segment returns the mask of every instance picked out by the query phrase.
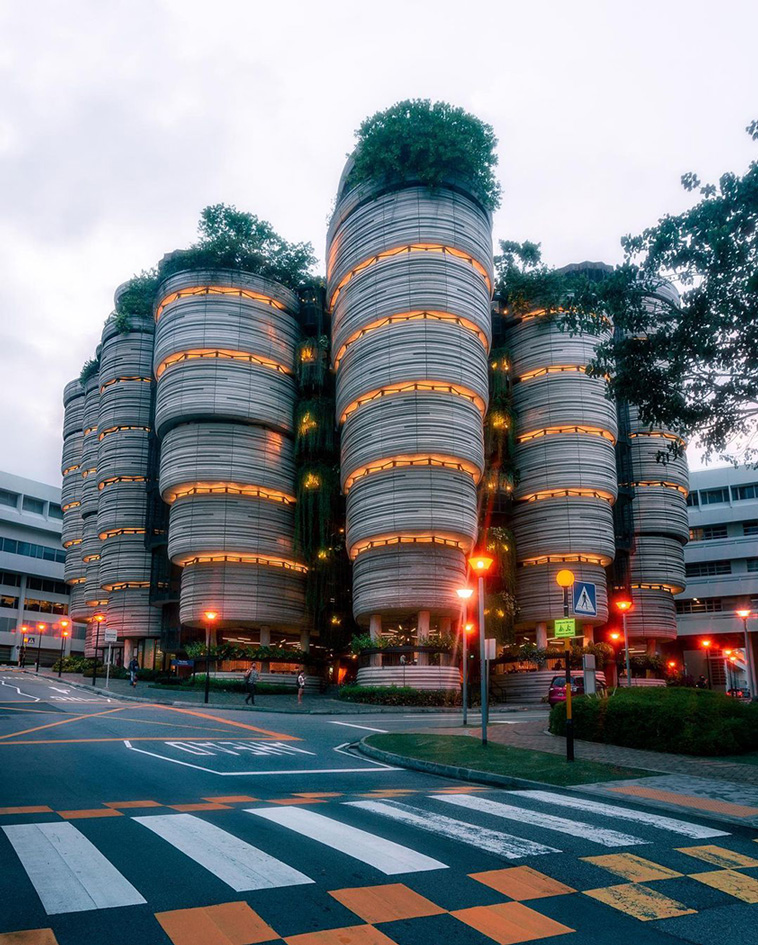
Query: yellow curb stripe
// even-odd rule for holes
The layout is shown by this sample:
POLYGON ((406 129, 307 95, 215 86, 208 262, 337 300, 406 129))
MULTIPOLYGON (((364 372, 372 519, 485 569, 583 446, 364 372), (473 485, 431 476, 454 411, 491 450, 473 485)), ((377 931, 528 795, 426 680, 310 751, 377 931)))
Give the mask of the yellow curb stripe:
POLYGON ((630 853, 584 857, 579 859, 607 870, 630 882, 637 883, 681 877, 682 873, 667 868, 651 861, 630 853))
POLYGON ((639 884, 623 884, 585 891, 584 894, 640 921, 648 921, 675 917, 691 914, 695 914, 697 910, 687 908, 682 904, 663 895, 655 890, 639 884))
POLYGON ((745 874, 730 870, 708 871, 700 874, 690 874, 690 878, 730 895, 744 902, 753 904, 758 903, 758 879, 745 874))

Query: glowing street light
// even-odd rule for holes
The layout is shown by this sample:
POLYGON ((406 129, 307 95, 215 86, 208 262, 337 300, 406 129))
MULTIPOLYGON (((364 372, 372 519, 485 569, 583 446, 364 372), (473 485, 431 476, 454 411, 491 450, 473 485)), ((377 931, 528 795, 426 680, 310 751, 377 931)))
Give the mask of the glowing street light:
POLYGON ((68 627, 70 626, 70 621, 65 618, 60 620, 61 634, 61 643, 59 661, 59 666, 58 677, 60 680, 62 673, 62 664, 64 657, 65 640, 69 635, 68 627))
POLYGON ((748 633, 748 619, 752 616, 756 616, 748 609, 740 609, 735 612, 743 620, 745 662, 749 694, 749 698, 753 699, 756 697, 755 686, 755 681, 753 675, 753 666, 752 655, 748 633))
MULTIPOLYGON (((574 733, 570 662, 571 646, 570 638, 566 637, 564 641, 565 649, 565 694, 566 716, 566 761, 574 762, 574 733)), ((563 598, 563 610, 564 618, 569 618, 569 591, 575 582, 575 575, 570 569, 561 569, 556 575, 556 583, 562 588, 563 598)))
POLYGON ((205 612, 206 626, 206 653, 205 682, 204 701, 207 705, 209 701, 210 663, 210 643, 211 627, 218 616, 217 612, 209 610, 205 612))
POLYGON ((483 747, 487 745, 487 727, 488 715, 487 694, 488 688, 486 674, 487 670, 485 634, 484 607, 484 578, 489 572, 495 560, 485 552, 471 554, 468 560, 469 565, 478 578, 479 639, 480 643, 480 677, 482 724, 482 732, 481 739, 483 747))
POLYGON ((705 650, 706 664, 708 679, 708 688, 711 689, 712 687, 710 663, 710 649, 713 645, 711 640, 709 638, 705 638, 700 643, 701 647, 705 650))
POLYGON ((41 641, 43 633, 46 631, 47 627, 46 623, 41 622, 37 624, 38 637, 38 641, 36 659, 36 665, 35 672, 39 673, 40 661, 41 641))
POLYGON ((472 596, 474 592, 473 588, 467 587, 456 588, 457 596, 461 599, 462 603, 463 616, 462 623, 463 628, 462 639, 462 720, 463 727, 467 725, 468 694, 468 652, 467 639, 469 628, 473 629, 472 625, 466 622, 467 616, 467 602, 472 596))
POLYGON ((630 596, 619 596, 614 601, 614 605, 621 614, 625 651, 625 661, 627 681, 627 687, 631 687, 631 672, 629 646, 626 620, 626 616, 633 608, 633 602, 630 596))
POLYGON ((95 687, 97 678, 97 664, 99 645, 100 626, 105 620, 105 615, 101 613, 94 614, 94 619, 96 623, 96 631, 95 654, 93 668, 92 683, 95 687))
POLYGON ((19 655, 19 665, 22 670, 25 666, 26 650, 28 640, 28 626, 22 624, 19 628, 22 634, 22 644, 19 655))

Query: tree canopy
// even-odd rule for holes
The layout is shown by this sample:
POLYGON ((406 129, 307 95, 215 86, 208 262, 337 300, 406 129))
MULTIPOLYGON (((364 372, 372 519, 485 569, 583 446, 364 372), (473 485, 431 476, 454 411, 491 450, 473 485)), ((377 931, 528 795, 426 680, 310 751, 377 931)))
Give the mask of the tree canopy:
MULTIPOLYGON (((744 460, 756 459, 758 426, 758 162, 752 162, 744 175, 724 173, 717 184, 703 184, 692 172, 681 177, 684 188, 700 197, 694 205, 678 215, 667 215, 637 236, 624 236, 625 262, 611 271, 551 270, 542 263, 538 244, 501 243, 501 254, 497 259, 500 292, 514 313, 531 306, 559 313, 566 331, 597 330, 611 320, 616 330, 602 342, 589 372, 610 377, 610 393, 639 407, 643 422, 664 424, 688 436, 696 436, 708 455, 729 453, 744 460)), ((753 139, 758 141, 758 121, 746 129, 753 139)))
POLYGON ((462 109, 443 102, 432 103, 428 100, 414 99, 400 102, 366 119, 356 132, 357 142, 354 165, 347 184, 352 187, 366 180, 400 181, 412 176, 428 187, 438 187, 445 179, 458 178, 467 183, 487 208, 494 211, 500 204, 500 186, 493 171, 498 161, 496 150, 498 141, 491 126, 462 109))

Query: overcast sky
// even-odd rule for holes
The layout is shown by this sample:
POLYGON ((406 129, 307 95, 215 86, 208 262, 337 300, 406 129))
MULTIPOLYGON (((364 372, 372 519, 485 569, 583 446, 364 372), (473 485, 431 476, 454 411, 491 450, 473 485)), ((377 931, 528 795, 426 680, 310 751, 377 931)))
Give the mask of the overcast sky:
POLYGON ((260 215, 291 241, 310 240, 323 260, 326 220, 353 132, 363 118, 406 97, 427 97, 459 104, 493 125, 498 136, 503 205, 495 218, 495 239, 536 240, 551 265, 583 260, 620 261, 619 237, 689 205, 678 179, 691 169, 708 179, 728 170, 742 172, 756 153, 743 128, 758 115, 758 6, 753 0, 597 2, 578 0, 553 2, 389 0, 376 4, 322 0, 216 0, 204 3, 193 0, 0 0, 0 346, 4 453, 0 468, 58 485, 63 388, 94 350, 116 285, 155 262, 163 253, 194 241, 198 214, 205 205, 223 201, 260 215))

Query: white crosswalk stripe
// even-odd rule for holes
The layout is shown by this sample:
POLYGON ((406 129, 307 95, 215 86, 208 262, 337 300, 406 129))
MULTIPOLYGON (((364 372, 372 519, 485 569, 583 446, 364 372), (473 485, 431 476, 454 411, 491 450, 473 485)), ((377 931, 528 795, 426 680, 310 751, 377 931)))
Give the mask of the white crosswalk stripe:
POLYGON ((479 849, 510 859, 522 858, 527 856, 561 852, 555 848, 494 830, 484 828, 442 815, 415 808, 392 800, 382 801, 370 801, 347 802, 346 806, 356 807, 422 830, 471 845, 479 849))
POLYGON ((283 826, 303 836, 332 848, 373 867, 386 875, 419 872, 447 868, 446 864, 396 843, 304 808, 290 806, 277 808, 247 808, 247 812, 283 826))
POLYGON ((78 829, 68 822, 43 823, 4 826, 3 829, 28 875, 48 915, 142 904, 147 901, 78 829))
POLYGON ((571 835, 607 847, 616 847, 645 844, 649 842, 640 838, 605 828, 598 827, 579 821, 570 820, 516 806, 490 800, 484 797, 465 794, 432 795, 433 799, 502 818, 571 835))
POLYGON ((638 811, 588 799, 567 796, 552 792, 536 790, 510 791, 508 793, 530 800, 536 800, 589 813, 595 813, 623 820, 638 822, 696 839, 705 839, 720 836, 729 836, 728 832, 665 816, 655 814, 650 811, 638 811))
POLYGON ((172 814, 131 818, 146 827, 206 869, 233 889, 239 892, 307 884, 315 882, 307 876, 268 854, 208 822, 189 814, 172 814))

